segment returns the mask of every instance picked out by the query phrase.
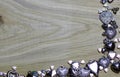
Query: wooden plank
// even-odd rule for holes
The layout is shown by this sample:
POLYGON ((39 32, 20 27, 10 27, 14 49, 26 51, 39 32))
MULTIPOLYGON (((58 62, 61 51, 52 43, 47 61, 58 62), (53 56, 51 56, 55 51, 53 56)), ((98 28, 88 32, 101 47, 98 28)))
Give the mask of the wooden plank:
MULTIPOLYGON (((4 23, 0 25, 0 66, 1 70, 0 71, 5 71, 9 70, 11 65, 17 65, 18 67, 19 72, 24 74, 29 70, 36 70, 45 69, 49 68, 50 65, 55 65, 55 67, 57 67, 61 65, 65 65, 68 66, 67 61, 71 59, 74 60, 79 61, 83 59, 87 61, 91 59, 97 59, 102 56, 100 55, 102 54, 97 53, 97 48, 103 46, 102 42, 103 38, 101 35, 103 31, 101 28, 101 22, 99 21, 97 12, 99 8, 101 8, 102 5, 98 2, 100 1, 93 0, 43 0, 0 0, 0 17, 1 15, 4 22, 4 23)), ((116 77, 120 76, 115 74, 110 71, 108 74, 103 73, 99 75, 101 76, 99 77, 116 77)), ((117 21, 119 25, 120 19, 120 14, 119 12, 117 16, 117 21)), ((116 6, 120 5, 119 1, 116 1, 112 4, 116 6)), ((119 36, 118 34, 117 37, 119 36)))

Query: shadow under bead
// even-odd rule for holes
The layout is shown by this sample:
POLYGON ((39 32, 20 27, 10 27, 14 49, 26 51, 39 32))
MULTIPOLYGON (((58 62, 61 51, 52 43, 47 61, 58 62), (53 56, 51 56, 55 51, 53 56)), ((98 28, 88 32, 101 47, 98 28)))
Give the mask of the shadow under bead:
POLYGON ((108 25, 107 24, 103 24, 101 25, 102 29, 106 30, 108 27, 108 25))
POLYGON ((106 39, 103 40, 104 45, 104 49, 105 47, 109 52, 109 50, 114 51, 115 49, 115 42, 110 40, 106 38, 106 39))
POLYGON ((119 7, 116 7, 111 9, 114 14, 118 14, 116 13, 119 11, 119 7))
POLYGON ((108 0, 108 3, 111 3, 115 0, 108 0))
MULTIPOLYGON (((117 23, 115 22, 117 21, 111 21, 109 24, 110 25, 115 29, 119 28, 118 27, 117 23)), ((101 26, 103 30, 107 30, 108 26, 109 28, 108 24, 103 24, 101 26)))
POLYGON ((2 16, 0 16, 0 25, 4 24, 4 21, 2 16))
POLYGON ((109 23, 113 28, 117 29, 118 28, 118 24, 117 26, 116 21, 112 21, 109 23))

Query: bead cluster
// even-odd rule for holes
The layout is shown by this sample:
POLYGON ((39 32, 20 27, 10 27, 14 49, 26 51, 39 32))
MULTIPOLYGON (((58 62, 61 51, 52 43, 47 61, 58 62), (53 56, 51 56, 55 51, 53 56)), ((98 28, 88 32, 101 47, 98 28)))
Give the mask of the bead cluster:
MULTIPOLYGON (((107 5, 110 4, 115 0, 100 0, 101 4, 103 5, 103 9, 98 11, 99 15, 99 18, 102 23, 102 29, 106 32, 104 32, 101 34, 105 37, 107 37, 103 40, 104 46, 103 48, 98 48, 98 52, 101 53, 105 55, 107 55, 107 57, 110 61, 111 66, 110 66, 112 71, 116 73, 119 73, 120 71, 120 54, 116 54, 118 53, 116 52, 115 51, 116 44, 114 43, 120 42, 120 40, 117 38, 114 37, 117 35, 117 31, 118 25, 117 25, 114 17, 113 14, 116 15, 119 10, 119 8, 117 7, 111 7, 107 5)), ((100 69, 104 69, 102 66, 100 69)), ((119 48, 119 47, 120 46, 116 47, 119 48)))

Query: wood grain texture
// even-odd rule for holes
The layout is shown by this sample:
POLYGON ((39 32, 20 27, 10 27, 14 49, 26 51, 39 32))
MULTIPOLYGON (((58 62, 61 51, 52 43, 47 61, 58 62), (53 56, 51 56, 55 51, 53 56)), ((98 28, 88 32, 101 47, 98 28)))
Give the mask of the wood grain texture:
MULTIPOLYGON (((79 61, 83 59, 87 61, 91 59, 96 59, 96 60, 102 56, 97 52, 97 48, 103 46, 102 41, 104 39, 101 35, 103 31, 101 28, 101 22, 99 21, 97 12, 99 8, 102 8, 102 6, 99 2, 99 0, 0 0, 0 16, 2 16, 4 23, 0 25, 0 71, 6 71, 13 65, 17 65, 18 67, 18 71, 21 73, 25 73, 29 70, 36 70, 45 69, 49 68, 50 65, 55 65, 55 67, 57 67, 61 65, 65 65, 68 66, 67 61, 71 59, 74 60, 79 61)), ((101 76, 99 77, 118 77, 120 76, 115 74, 110 71, 108 74, 103 73, 99 75, 101 76)), ((115 16, 118 24, 119 24, 120 20, 120 12, 117 12, 119 13, 115 16)), ((112 4, 115 6, 120 6, 120 1, 116 1, 112 4)), ((116 51, 119 53, 119 50, 116 51)), ((118 33, 117 38, 119 35, 118 33)))

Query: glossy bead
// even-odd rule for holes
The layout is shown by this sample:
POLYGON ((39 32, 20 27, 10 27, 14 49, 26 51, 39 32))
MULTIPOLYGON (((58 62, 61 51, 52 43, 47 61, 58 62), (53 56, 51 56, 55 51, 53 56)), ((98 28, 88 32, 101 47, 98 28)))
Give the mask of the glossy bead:
POLYGON ((117 32, 116 29, 112 28, 114 27, 109 27, 105 30, 104 34, 108 39, 112 39, 116 36, 117 32))
POLYGON ((107 3, 107 0, 100 0, 100 3, 104 4, 107 3))
POLYGON ((115 0, 108 0, 108 3, 111 3, 115 0))
POLYGON ((111 66, 111 70, 116 73, 119 73, 120 71, 120 62, 114 62, 111 66))

